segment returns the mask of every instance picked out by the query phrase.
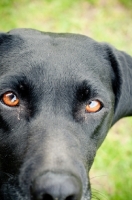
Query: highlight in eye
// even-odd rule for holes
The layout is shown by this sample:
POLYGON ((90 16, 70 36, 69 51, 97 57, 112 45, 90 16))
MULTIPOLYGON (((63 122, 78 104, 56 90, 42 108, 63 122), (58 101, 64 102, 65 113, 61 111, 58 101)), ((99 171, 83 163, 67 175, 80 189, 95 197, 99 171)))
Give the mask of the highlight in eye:
POLYGON ((102 107, 102 103, 98 100, 93 100, 89 102, 86 106, 85 111, 89 113, 94 113, 99 111, 102 107))
POLYGON ((19 101, 20 101, 16 94, 13 92, 9 91, 5 93, 2 95, 2 102, 6 105, 12 107, 18 106, 19 105, 19 101))

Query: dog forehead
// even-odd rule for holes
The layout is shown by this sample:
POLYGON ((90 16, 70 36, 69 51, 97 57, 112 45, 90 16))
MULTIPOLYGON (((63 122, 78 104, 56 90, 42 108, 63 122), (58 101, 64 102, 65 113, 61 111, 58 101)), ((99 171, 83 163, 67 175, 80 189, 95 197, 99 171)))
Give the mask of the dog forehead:
POLYGON ((105 80, 110 79, 108 71, 110 70, 108 64, 104 58, 103 54, 102 47, 99 43, 86 36, 75 34, 68 34, 46 33, 34 30, 28 29, 17 29, 8 33, 3 39, 3 43, 2 50, 0 45, 0 54, 2 63, 4 63, 4 71, 6 71, 6 68, 14 71, 27 71, 27 73, 35 69, 38 69, 40 73, 43 73, 49 76, 58 78, 61 76, 62 79, 64 77, 79 76, 85 79, 85 75, 90 78, 91 75, 97 79, 101 77, 105 80))
POLYGON ((61 57, 65 60, 64 58, 68 59, 72 58, 73 61, 77 60, 81 58, 84 60, 89 57, 91 57, 90 58, 89 62, 93 60, 95 60, 91 58, 95 58, 99 52, 97 53, 98 46, 99 43, 96 42, 90 38, 89 37, 77 34, 59 33, 50 33, 42 32, 34 30, 26 29, 17 29, 15 30, 10 32, 4 37, 3 38, 4 43, 8 45, 6 49, 5 48, 6 52, 7 50, 15 52, 15 56, 19 53, 25 52, 30 54, 26 54, 25 57, 27 57, 31 54, 35 57, 40 56, 37 58, 42 58, 44 59, 48 57, 48 59, 54 58, 58 56, 61 60, 61 57))

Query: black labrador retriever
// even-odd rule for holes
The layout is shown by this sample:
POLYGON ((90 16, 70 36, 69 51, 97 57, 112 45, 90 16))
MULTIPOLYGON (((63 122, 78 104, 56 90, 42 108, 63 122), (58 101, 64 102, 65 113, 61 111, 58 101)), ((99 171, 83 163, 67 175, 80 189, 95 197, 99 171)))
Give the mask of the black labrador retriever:
POLYGON ((0 33, 0 200, 91 200, 91 195, 90 184, 88 174, 93 162, 97 150, 103 141, 109 129, 116 121, 125 116, 132 115, 132 105, 131 101, 132 93, 132 57, 104 43, 99 43, 85 36, 73 34, 67 34, 45 33, 29 29, 17 29, 7 33, 0 33))

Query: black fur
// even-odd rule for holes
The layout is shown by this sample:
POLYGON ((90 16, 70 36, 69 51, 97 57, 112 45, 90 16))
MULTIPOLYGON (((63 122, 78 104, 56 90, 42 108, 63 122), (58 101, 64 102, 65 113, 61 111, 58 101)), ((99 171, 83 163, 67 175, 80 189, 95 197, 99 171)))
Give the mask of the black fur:
POLYGON ((107 44, 99 43, 85 36, 73 34, 65 34, 45 33, 34 30, 26 29, 17 29, 7 33, 1 33, 0 36, 0 200, 85 200, 91 200, 91 194, 88 174, 93 162, 97 150, 105 138, 109 129, 116 121, 125 116, 130 116, 132 112, 131 95, 132 97, 132 85, 131 81, 132 75, 132 58, 123 52, 117 50, 107 44), (13 107, 6 105, 3 99, 3 95, 7 92, 11 92, 15 94, 19 100, 19 104, 13 107), (101 106, 97 112, 90 113, 86 111, 86 106, 92 101, 98 101, 100 102, 101 106))

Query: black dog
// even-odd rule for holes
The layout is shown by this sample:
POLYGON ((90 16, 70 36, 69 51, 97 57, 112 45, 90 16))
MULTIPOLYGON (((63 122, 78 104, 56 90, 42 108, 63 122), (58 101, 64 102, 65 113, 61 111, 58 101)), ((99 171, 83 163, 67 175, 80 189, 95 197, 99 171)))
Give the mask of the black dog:
POLYGON ((99 43, 85 36, 72 34, 63 34, 43 33, 35 30, 19 29, 6 33, 0 33, 0 137, 0 200, 91 200, 91 195, 88 174, 94 159, 97 150, 103 141, 109 129, 115 122, 121 118, 132 114, 132 105, 131 101, 132 93, 132 58, 123 52, 117 50, 104 43, 99 43))

